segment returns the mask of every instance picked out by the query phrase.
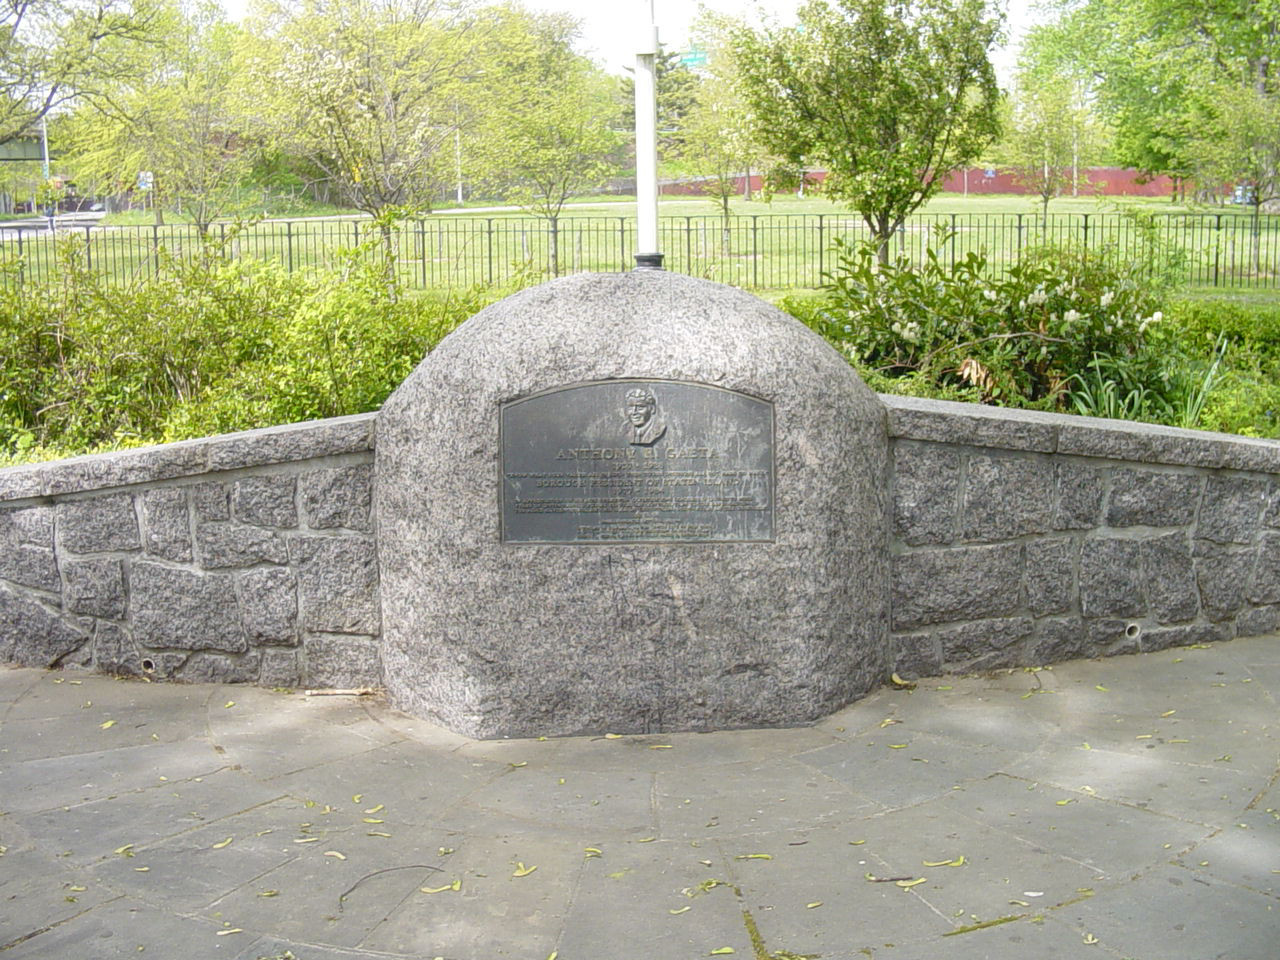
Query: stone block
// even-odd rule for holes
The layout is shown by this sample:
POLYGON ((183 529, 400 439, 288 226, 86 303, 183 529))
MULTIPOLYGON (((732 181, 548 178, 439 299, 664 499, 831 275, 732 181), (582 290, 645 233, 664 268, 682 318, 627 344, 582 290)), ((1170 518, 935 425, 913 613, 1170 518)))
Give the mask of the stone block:
POLYGON ((216 653, 198 652, 191 655, 177 672, 176 677, 184 682, 197 683, 254 683, 258 678, 261 666, 259 651, 251 651, 238 656, 232 656, 216 653))
POLYGON ((190 521, 186 488, 169 486, 147 490, 141 496, 144 534, 143 539, 143 550, 146 555, 177 562, 189 562, 193 559, 190 521))
POLYGON ((327 529, 342 528, 368 532, 371 528, 372 482, 372 464, 357 464, 352 466, 312 471, 302 476, 300 493, 307 524, 313 529, 327 529))
POLYGON ((9 661, 23 666, 52 667, 84 645, 88 639, 88 634, 80 624, 60 616, 36 601, 0 586, 0 661, 9 661))
POLYGON ((1138 617, 1146 613, 1146 607, 1141 560, 1141 546, 1139 541, 1114 538, 1092 538, 1081 541, 1079 567, 1079 593, 1082 615, 1087 618, 1138 617))
POLYGON ((57 507, 58 538, 62 549, 75 553, 134 551, 140 549, 141 545, 133 495, 118 493, 60 502, 57 507))
POLYGON ((1026 600, 1029 611, 1037 617, 1068 612, 1074 600, 1076 584, 1076 567, 1079 548, 1077 541, 1070 538, 1049 538, 1030 541, 1026 544, 1026 600))
POLYGON ((269 688, 293 688, 300 685, 301 677, 296 650, 276 648, 265 648, 260 651, 261 663, 257 684, 269 688))
POLYGON ((965 668, 983 670, 1019 665, 1025 660, 1022 642, 1032 634, 1033 620, 1024 616, 1002 619, 976 621, 934 631, 945 663, 951 669, 965 668))
POLYGON ((49 506, 27 507, 0 509, 0 544, 9 544, 14 545, 25 544, 53 549, 54 543, 54 508, 49 506))
POLYGON ((1199 611, 1199 593, 1190 543, 1184 533, 1173 533, 1141 541, 1142 555, 1142 574, 1152 617, 1162 624, 1174 623, 1194 619, 1199 611))
POLYGON ((295 575, 286 568, 266 568, 245 572, 239 576, 239 597, 244 630, 251 644, 278 644, 291 645, 297 643, 297 583, 295 575))
POLYGON ((894 648, 893 671, 903 678, 910 679, 937 676, 944 672, 940 645, 934 633, 923 634, 896 634, 891 638, 894 648))
POLYGON ((1280 625, 1280 606, 1272 604, 1249 608, 1239 613, 1235 622, 1236 636, 1241 637, 1257 636, 1275 632, 1280 625))
POLYGON ((997 457, 973 455, 969 459, 964 498, 961 538, 967 541, 987 542, 1011 539, 1052 529, 1054 483, 1049 460, 1030 456, 1014 457, 997 457))
POLYGON ((955 539, 961 456, 957 450, 936 444, 916 444, 899 442, 893 449, 894 530, 899 538, 912 545, 948 543, 955 539))
POLYGON ((1063 454, 1114 459, 1132 462, 1210 467, 1225 466, 1239 438, 1222 435, 1130 421, 1118 421, 1099 418, 1071 416, 1062 420, 1058 433, 1057 451, 1063 454))
POLYGON ((146 561, 133 562, 130 573, 133 635, 136 642, 146 647, 192 650, 214 649, 229 652, 242 652, 247 646, 242 628, 232 575, 226 574, 203 574, 146 561))
POLYGON ((1254 564, 1253 551, 1233 549, 1206 541, 1197 541, 1194 546, 1195 567, 1202 608, 1206 617, 1215 622, 1230 619, 1245 606, 1249 592, 1250 574, 1254 564))
POLYGON ((110 558, 96 558, 81 560, 67 560, 62 567, 65 579, 64 606, 70 612, 121 621, 126 616, 127 600, 122 560, 110 558))
POLYGON ((271 427, 220 436, 207 440, 209 470, 228 470, 347 454, 368 452, 372 447, 376 415, 368 413, 271 427))
POLYGON ((50 548, 24 544, 6 544, 0 541, 0 577, 16 584, 57 594, 63 590, 54 551, 50 548))
POLYGON ((33 464, 0 469, 0 501, 5 501, 36 497, 44 495, 44 464, 33 464))
POLYGON ((997 545, 920 550, 892 558, 892 616, 894 629, 906 629, 938 623, 1005 616, 1014 612, 1021 602, 1023 550, 1020 544, 997 545))
POLYGON ((1199 512, 1196 534, 1197 538, 1223 543, 1252 543, 1258 531, 1263 513, 1267 506, 1269 487, 1268 481, 1250 477, 1214 474, 1207 478, 1199 512))
POLYGON ((227 485, 221 481, 211 480, 191 485, 189 489, 192 509, 198 521, 220 521, 230 519, 230 491, 227 485))
POLYGON ((1257 555, 1248 590, 1249 600, 1255 604, 1273 603, 1280 602, 1280 533, 1266 532, 1261 536, 1257 551, 1257 555))
POLYGON ((93 643, 93 668, 101 672, 120 676, 133 677, 140 676, 144 673, 141 662, 142 658, 127 631, 119 624, 104 622, 99 622, 96 626, 93 643))
POLYGON ((1193 624, 1156 628, 1143 632, 1140 642, 1141 650, 1146 653, 1155 652, 1173 647, 1186 646, 1199 643, 1210 643, 1231 639, 1231 630, 1229 625, 1220 623, 1214 624, 1193 624))
POLYGON ((377 635, 381 630, 377 549, 372 538, 353 537, 300 537, 290 540, 289 549, 298 580, 301 622, 306 629, 319 632, 377 635))
POLYGON ((44 494, 59 495, 150 482, 201 473, 205 470, 204 440, 182 442, 81 456, 43 465, 44 494))
POLYGON ((1056 445, 1057 428, 1062 417, 1041 412, 893 395, 881 395, 881 399, 888 412, 888 428, 890 437, 1015 450, 1053 452, 1056 445))
POLYGON ((288 561, 288 549, 279 535, 271 531, 227 521, 215 521, 201 524, 197 527, 197 540, 201 565, 207 569, 216 569, 252 565, 260 562, 283 564, 288 561))
POLYGON ((1059 662, 1089 655, 1091 648, 1088 626, 1080 618, 1048 618, 1036 622, 1029 652, 1029 658, 1032 665, 1040 665, 1059 662))
POLYGON ((241 522, 258 526, 287 529, 297 527, 296 480, 293 475, 272 474, 274 475, 245 477, 235 481, 232 492, 232 507, 234 517, 241 522))
POLYGON ((1109 526, 1124 527, 1140 525, 1162 527, 1185 526, 1193 520, 1204 485, 1204 477, 1193 474, 1127 469, 1116 469, 1112 475, 1112 484, 1106 517, 1109 526))
POLYGON ((305 638, 303 647, 305 664, 303 671, 303 681, 308 688, 343 689, 366 687, 378 687, 382 685, 382 671, 379 646, 374 638, 349 635, 310 634, 305 638))
POLYGON ((1096 467, 1062 458, 1055 458, 1053 466, 1056 499, 1055 505, 1054 528, 1058 530, 1093 529, 1100 524, 1105 488, 1104 473, 1096 467))

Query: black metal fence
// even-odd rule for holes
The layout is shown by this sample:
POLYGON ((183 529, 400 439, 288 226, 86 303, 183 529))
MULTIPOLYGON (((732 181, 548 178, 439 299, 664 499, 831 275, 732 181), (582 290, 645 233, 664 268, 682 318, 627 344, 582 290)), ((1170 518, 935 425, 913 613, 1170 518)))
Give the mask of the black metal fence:
MULTIPOLYGON (((636 248, 635 220, 625 216, 567 216, 555 224, 533 218, 438 215, 397 225, 386 239, 368 219, 267 221, 237 229, 216 224, 206 239, 191 225, 108 227, 74 225, 56 229, 28 226, 0 228, 0 281, 10 285, 54 278, 74 256, 85 267, 121 284, 156 277, 181 259, 198 256, 207 242, 217 243, 228 256, 269 261, 290 272, 314 272, 334 266, 342 252, 366 243, 394 248, 398 273, 405 286, 424 289, 513 282, 519 278, 631 269, 636 248)), ((946 263, 979 251, 999 271, 1019 262, 1027 251, 1049 242, 1107 249, 1174 274, 1182 283, 1223 287, 1280 288, 1280 216, 1225 214, 1161 214, 1142 219, 1122 214, 1004 215, 923 215, 911 217, 892 243, 893 252, 919 262, 931 246, 946 263)), ((669 269, 756 290, 817 287, 834 264, 833 242, 867 240, 867 227, 854 215, 739 215, 726 222, 715 216, 662 217, 659 238, 669 269)))

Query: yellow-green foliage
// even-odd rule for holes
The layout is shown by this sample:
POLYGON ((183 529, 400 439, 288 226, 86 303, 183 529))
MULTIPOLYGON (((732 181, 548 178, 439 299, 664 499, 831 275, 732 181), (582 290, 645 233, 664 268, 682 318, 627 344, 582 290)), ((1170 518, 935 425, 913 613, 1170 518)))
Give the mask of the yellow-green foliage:
POLYGON ((273 264, 225 259, 213 247, 190 261, 169 263, 161 278, 124 289, 103 282, 78 263, 74 247, 66 247, 59 281, 45 285, 10 285, 0 292, 0 463, 44 458, 374 410, 440 338, 498 294, 481 291, 401 296, 386 287, 386 273, 375 248, 350 251, 337 268, 317 276, 291 275, 273 264))

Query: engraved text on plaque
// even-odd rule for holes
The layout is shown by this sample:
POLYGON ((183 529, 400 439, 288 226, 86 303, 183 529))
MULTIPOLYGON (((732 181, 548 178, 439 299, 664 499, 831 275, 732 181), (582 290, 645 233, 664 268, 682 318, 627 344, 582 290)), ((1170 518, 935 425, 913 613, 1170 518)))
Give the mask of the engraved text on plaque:
POLYGON ((549 390, 502 406, 500 477, 502 539, 507 542, 601 543, 606 542, 756 542, 773 540, 774 482, 774 405, 732 390, 688 382, 638 379, 589 383, 549 390))

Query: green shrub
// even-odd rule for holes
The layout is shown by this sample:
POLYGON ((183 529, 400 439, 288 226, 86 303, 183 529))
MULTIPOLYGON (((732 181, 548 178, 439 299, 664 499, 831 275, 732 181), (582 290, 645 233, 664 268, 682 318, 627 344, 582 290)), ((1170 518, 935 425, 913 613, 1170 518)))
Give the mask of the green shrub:
POLYGON ((0 463, 45 458, 376 409, 413 367, 447 333, 499 293, 475 290, 460 294, 401 297, 386 285, 387 272, 375 241, 346 253, 334 269, 315 277, 290 274, 275 264, 226 258, 212 245, 188 260, 167 259, 161 278, 121 288, 85 270, 77 244, 61 247, 58 280, 45 284, 7 285, 0 293, 0 463))

